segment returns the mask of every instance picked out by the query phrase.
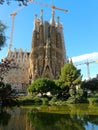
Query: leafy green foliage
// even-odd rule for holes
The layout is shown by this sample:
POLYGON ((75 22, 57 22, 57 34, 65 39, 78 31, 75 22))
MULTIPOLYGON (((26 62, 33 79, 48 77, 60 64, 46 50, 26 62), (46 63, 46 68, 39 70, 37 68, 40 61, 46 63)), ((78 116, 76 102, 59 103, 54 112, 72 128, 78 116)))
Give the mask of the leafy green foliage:
POLYGON ((0 23, 0 50, 2 46, 3 47, 4 46, 6 41, 6 37, 4 33, 5 29, 6 29, 6 27, 2 22, 1 20, 0 23))
POLYGON ((57 87, 56 86, 56 90, 57 94, 56 95, 58 99, 62 100, 66 100, 69 96, 69 87, 67 86, 65 87, 64 83, 59 79, 60 80, 55 80, 55 83, 57 87))
POLYGON ((70 87, 76 85, 80 83, 82 79, 81 73, 80 72, 82 71, 78 70, 77 69, 73 64, 74 63, 66 63, 64 66, 63 68, 62 66, 60 80, 65 84, 62 86, 66 87, 66 86, 70 87))
POLYGON ((73 97, 74 97, 76 93, 75 89, 71 88, 69 91, 70 96, 73 97))
MULTIPOLYGON (((26 6, 29 1, 27 0, 13 0, 13 3, 14 2, 18 2, 19 4, 19 6, 24 5, 26 6)), ((4 4, 5 1, 8 5, 12 2, 12 0, 0 0, 0 4, 4 4)))
POLYGON ((48 93, 46 92, 51 92, 51 94, 55 94, 55 89, 56 87, 55 82, 47 78, 41 78, 39 79, 38 79, 31 84, 27 90, 29 92, 33 94, 34 93, 39 94, 40 93, 42 95, 48 93))
POLYGON ((42 105, 48 105, 49 100, 48 97, 44 97, 43 99, 42 97, 42 105))
POLYGON ((38 97, 34 97, 33 100, 34 101, 34 105, 41 105, 42 103, 42 99, 38 97))
POLYGON ((61 75, 59 79, 53 81, 47 78, 42 78, 38 79, 31 84, 28 88, 28 92, 29 92, 34 95, 34 94, 36 95, 41 94, 40 96, 44 98, 47 94, 47 92, 50 92, 51 94, 51 98, 49 99, 49 97, 43 100, 43 104, 47 104, 47 103, 51 104, 55 104, 55 102, 60 102, 59 105, 60 103, 61 105, 61 101, 65 101, 69 100, 70 103, 76 103, 83 102, 87 102, 87 94, 85 94, 85 91, 79 86, 78 88, 78 85, 80 85, 82 78, 80 71, 81 70, 77 70, 77 68, 71 63, 67 63, 63 66, 65 67, 62 67, 61 71, 61 75), (47 100, 48 98, 49 100, 47 100), (53 98, 54 97, 56 98, 53 98), (54 100, 55 99, 57 100, 54 100))
POLYGON ((57 87, 57 98, 59 98, 61 100, 66 100, 71 96, 73 95, 73 98, 76 93, 76 87, 75 89, 76 85, 77 85, 81 83, 82 77, 79 69, 78 71, 77 68, 71 63, 67 63, 63 66, 65 67, 62 67, 61 71, 61 75, 59 79, 60 80, 55 80, 55 83, 57 87))
POLYGON ((0 82, 0 99, 2 102, 2 106, 11 106, 16 105, 17 101, 16 103, 16 97, 14 94, 13 96, 14 92, 11 88, 11 85, 9 84, 5 84, 2 82, 0 82))
POLYGON ((58 99, 54 96, 49 102, 50 105, 55 105, 55 103, 57 100, 58 99))
POLYGON ((93 79, 87 81, 83 81, 81 85, 82 88, 84 89, 91 90, 93 93, 94 91, 98 92, 98 79, 97 78, 93 78, 93 79))

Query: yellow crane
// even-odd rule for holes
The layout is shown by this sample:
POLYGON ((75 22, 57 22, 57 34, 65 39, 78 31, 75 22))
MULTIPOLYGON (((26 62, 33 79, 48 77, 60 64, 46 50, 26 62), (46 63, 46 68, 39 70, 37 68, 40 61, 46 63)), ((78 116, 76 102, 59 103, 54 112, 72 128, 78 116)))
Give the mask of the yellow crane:
POLYGON ((74 65, 77 66, 85 64, 87 65, 87 73, 88 79, 92 78, 90 76, 90 69, 89 65, 93 63, 98 62, 98 60, 90 61, 87 60, 87 61, 83 63, 78 64, 74 65))

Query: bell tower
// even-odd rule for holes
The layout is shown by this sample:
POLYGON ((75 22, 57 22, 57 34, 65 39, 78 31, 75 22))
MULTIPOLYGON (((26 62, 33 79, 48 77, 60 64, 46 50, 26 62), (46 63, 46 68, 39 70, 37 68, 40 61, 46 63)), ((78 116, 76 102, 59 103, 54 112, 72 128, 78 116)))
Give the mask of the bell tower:
POLYGON ((60 20, 59 16, 57 22, 55 22, 55 13, 53 8, 52 10, 52 17, 50 21, 51 22, 45 21, 43 21, 43 10, 41 10, 40 18, 37 18, 37 15, 35 15, 34 26, 33 34, 32 39, 30 55, 30 71, 31 81, 33 81, 37 79, 38 78, 44 78, 46 77, 52 79, 58 79, 60 75, 61 69, 61 67, 65 64, 66 60, 65 43, 64 44, 63 29, 61 22, 60 24, 60 20))

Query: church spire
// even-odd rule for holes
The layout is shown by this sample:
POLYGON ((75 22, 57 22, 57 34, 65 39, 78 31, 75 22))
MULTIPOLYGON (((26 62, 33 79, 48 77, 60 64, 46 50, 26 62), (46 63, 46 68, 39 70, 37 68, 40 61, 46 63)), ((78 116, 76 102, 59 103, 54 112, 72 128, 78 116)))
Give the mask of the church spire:
POLYGON ((37 14, 35 14, 34 19, 34 30, 38 29, 37 28, 36 26, 37 18, 37 14))
POLYGON ((52 19, 50 20, 50 24, 53 26, 55 26, 55 21, 54 17, 55 11, 54 13, 54 8, 52 8, 52 19))
POLYGON ((56 25, 58 32, 60 32, 60 28, 61 24, 60 23, 60 17, 58 15, 57 20, 57 25, 56 25))
POLYGON ((58 15, 57 20, 58 27, 60 27, 60 17, 58 15))
POLYGON ((40 17, 40 24, 43 24, 43 10, 41 8, 40 17))

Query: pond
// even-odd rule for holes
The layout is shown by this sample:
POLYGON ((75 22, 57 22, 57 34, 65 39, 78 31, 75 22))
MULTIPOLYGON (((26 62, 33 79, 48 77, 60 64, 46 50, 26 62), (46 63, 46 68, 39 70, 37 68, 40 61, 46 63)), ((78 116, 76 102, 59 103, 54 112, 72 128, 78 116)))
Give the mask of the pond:
POLYGON ((0 114, 0 130, 98 130, 98 105, 97 105, 77 104, 79 105, 75 105, 57 106, 50 106, 28 107, 24 107, 26 108, 21 107, 3 110, 0 114))

